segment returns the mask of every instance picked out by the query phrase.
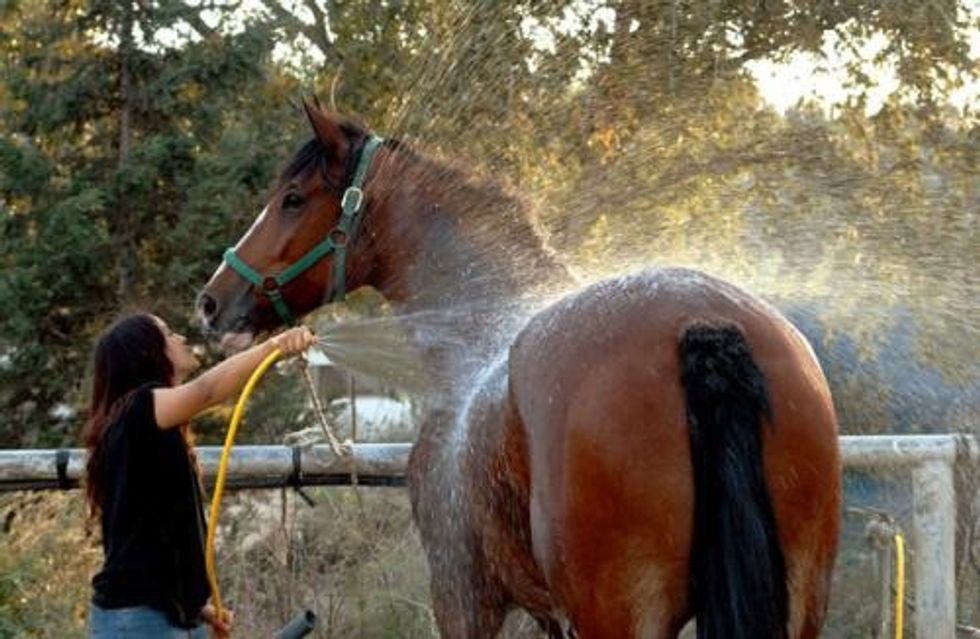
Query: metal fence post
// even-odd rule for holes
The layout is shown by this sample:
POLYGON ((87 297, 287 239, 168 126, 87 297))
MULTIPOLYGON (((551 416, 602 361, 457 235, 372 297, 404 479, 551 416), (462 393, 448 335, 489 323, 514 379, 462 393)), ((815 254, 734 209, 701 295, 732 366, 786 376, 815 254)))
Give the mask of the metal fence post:
POLYGON ((956 612, 955 571, 955 542, 956 508, 952 463, 944 459, 933 459, 919 463, 913 472, 914 490, 915 551, 914 566, 915 602, 915 626, 917 639, 953 639, 955 635, 956 612))

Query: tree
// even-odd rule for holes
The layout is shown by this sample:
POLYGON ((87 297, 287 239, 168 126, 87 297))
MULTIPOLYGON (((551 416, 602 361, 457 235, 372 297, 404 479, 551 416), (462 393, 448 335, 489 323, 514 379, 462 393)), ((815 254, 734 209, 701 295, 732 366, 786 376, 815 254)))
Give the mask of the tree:
MULTIPOLYGON (((60 441, 73 428, 45 415, 63 399, 81 404, 79 381, 91 336, 121 306, 149 298, 174 319, 189 311, 193 293, 217 262, 221 248, 253 217, 272 172, 305 129, 288 102, 307 87, 388 135, 413 134, 428 150, 467 162, 485 175, 509 182, 537 205, 558 246, 574 261, 579 250, 587 252, 596 275, 639 263, 677 261, 717 268, 776 295, 791 285, 811 295, 846 277, 852 288, 834 302, 836 313, 869 339, 888 317, 884 309, 871 324, 840 308, 847 300, 854 310, 883 299, 872 285, 923 296, 910 307, 933 344, 950 323, 969 336, 970 256, 976 247, 968 218, 975 209, 976 121, 943 107, 944 95, 973 69, 965 42, 977 19, 961 3, 795 2, 644 2, 456 3, 422 0, 389 3, 264 0, 249 14, 235 3, 73 1, 66 3, 7 5, 0 33, 3 77, 0 86, 4 272, 0 298, 11 311, 2 321, 1 398, 8 417, 5 441, 60 441), (804 104, 785 117, 765 109, 745 66, 752 61, 822 51, 830 33, 841 50, 851 50, 879 32, 888 38, 881 55, 898 68, 899 91, 876 118, 866 116, 864 93, 878 81, 855 64, 849 71, 855 97, 831 116, 804 104), (938 298, 956 313, 928 314, 938 298)), ((970 365, 947 361, 943 367, 969 377, 970 365)))
POLYGON ((4 359, 0 395, 7 418, 0 428, 0 441, 6 444, 59 444, 74 437, 78 420, 53 417, 50 411, 61 404, 82 405, 82 381, 93 337, 121 307, 150 306, 181 323, 185 323, 194 291, 212 267, 221 244, 229 240, 228 226, 250 217, 294 128, 280 124, 295 121, 277 92, 294 90, 295 81, 276 76, 269 60, 273 42, 261 25, 249 25, 236 33, 181 38, 176 32, 189 10, 183 3, 54 2, 6 6, 2 35, 4 128, 0 142, 3 172, 2 250, 5 277, 0 285, 0 301, 9 311, 0 321, 4 359))

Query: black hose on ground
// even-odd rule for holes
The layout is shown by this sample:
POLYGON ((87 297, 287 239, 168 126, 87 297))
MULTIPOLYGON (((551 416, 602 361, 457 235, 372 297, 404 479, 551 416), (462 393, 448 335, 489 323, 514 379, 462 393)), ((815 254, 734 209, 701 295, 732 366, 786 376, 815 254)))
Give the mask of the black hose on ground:
POLYGON ((274 639, 299 639, 306 636, 314 629, 316 620, 316 614, 310 610, 305 610, 295 617, 274 636, 274 639))

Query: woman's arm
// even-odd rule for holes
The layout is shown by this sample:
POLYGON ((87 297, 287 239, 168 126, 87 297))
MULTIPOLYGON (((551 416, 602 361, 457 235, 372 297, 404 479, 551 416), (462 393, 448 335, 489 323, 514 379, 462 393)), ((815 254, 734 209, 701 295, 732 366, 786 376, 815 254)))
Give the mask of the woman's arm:
POLYGON ((203 410, 227 400, 243 387, 249 376, 263 360, 278 347, 286 357, 303 352, 317 340, 306 326, 291 329, 247 350, 230 357, 189 382, 173 387, 162 387, 153 389, 155 418, 159 427, 165 429, 185 423, 203 410))

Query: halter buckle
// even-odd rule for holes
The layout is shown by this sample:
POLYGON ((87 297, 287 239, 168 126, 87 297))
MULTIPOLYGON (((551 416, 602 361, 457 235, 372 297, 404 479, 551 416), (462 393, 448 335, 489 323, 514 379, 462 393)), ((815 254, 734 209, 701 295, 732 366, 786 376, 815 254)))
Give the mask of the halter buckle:
POLYGON ((343 211, 357 212, 361 207, 363 202, 364 196, 363 190, 360 187, 352 186, 347 188, 342 198, 341 204, 343 211))

